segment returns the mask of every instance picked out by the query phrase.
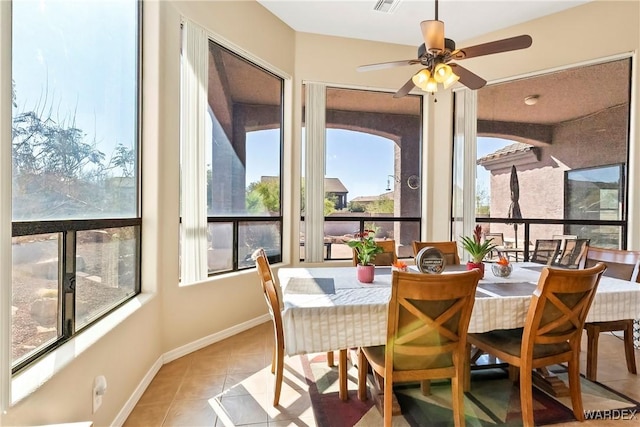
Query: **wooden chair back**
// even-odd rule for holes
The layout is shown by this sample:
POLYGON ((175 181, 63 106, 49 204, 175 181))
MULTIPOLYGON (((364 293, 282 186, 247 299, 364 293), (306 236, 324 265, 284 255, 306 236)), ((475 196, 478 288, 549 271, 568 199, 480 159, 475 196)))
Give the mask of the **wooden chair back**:
POLYGON ((263 249, 258 249, 253 256, 255 259, 257 271, 260 278, 264 295, 274 327, 276 343, 284 344, 283 326, 281 312, 281 300, 267 256, 263 249))
POLYGON ((604 275, 610 277, 636 282, 640 282, 640 251, 633 251, 613 249, 590 246, 587 251, 586 257, 583 261, 581 268, 589 267, 594 265, 599 262, 603 262, 607 265, 607 269, 604 275))
POLYGON ((530 259, 531 262, 548 265, 550 265, 555 261, 558 256, 560 248, 561 240, 555 239, 538 239, 536 241, 533 253, 530 259))
POLYGON ((564 248, 561 247, 557 262, 552 264, 566 268, 573 268, 577 269, 583 262, 587 255, 590 239, 570 239, 565 241, 564 248))
MULTIPOLYGON (((585 320, 592 302, 601 277, 606 268, 605 263, 599 263, 587 269, 573 270, 550 268, 543 269, 536 289, 533 294, 524 327, 521 353, 522 357, 537 359, 544 359, 546 354, 551 354, 548 365, 567 359, 562 354, 581 351, 579 347, 585 320), (537 351, 536 346, 548 346, 544 351, 537 351)), ((534 367, 539 364, 533 363, 534 367)))
POLYGON ((458 247, 457 242, 453 241, 424 242, 424 241, 414 241, 412 242, 414 257, 418 254, 419 251, 425 247, 433 247, 438 249, 445 255, 446 265, 458 265, 461 263, 460 258, 458 254, 458 247))
MULTIPOLYGON (((466 337, 480 274, 479 270, 471 270, 467 272, 437 275, 393 272, 391 296, 389 306, 387 344, 385 352, 386 369, 392 376, 396 371, 415 371, 415 379, 425 379, 424 370, 434 371, 432 378, 444 378, 456 376, 455 364, 459 363, 461 369, 465 359, 466 337)), ((404 372, 403 382, 413 375, 404 372)))
MULTIPOLYGON (((395 240, 379 240, 381 241, 376 241, 376 245, 382 248, 383 252, 377 254, 373 260, 373 264, 377 266, 390 266, 397 261, 396 246, 395 240)), ((353 264, 355 267, 358 263, 357 254, 357 249, 353 248, 353 264)))

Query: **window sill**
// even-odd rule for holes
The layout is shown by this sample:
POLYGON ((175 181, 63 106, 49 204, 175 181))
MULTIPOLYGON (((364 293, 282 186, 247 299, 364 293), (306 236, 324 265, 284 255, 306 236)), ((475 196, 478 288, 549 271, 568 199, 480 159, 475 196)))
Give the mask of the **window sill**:
POLYGON ((140 294, 112 313, 90 327, 90 328, 48 354, 12 378, 11 389, 11 405, 14 405, 35 391, 60 371, 70 364, 81 354, 101 339, 108 333, 153 298, 153 294, 140 294))

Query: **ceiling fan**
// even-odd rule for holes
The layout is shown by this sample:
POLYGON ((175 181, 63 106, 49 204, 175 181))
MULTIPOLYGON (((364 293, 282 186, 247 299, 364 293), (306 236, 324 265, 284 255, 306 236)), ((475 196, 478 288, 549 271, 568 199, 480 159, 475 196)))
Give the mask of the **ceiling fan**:
POLYGON ((394 61, 360 66, 356 71, 370 71, 401 66, 420 64, 424 67, 410 78, 394 95, 395 98, 405 96, 416 86, 427 92, 435 93, 439 82, 446 89, 457 81, 473 90, 479 89, 486 85, 486 80, 456 63, 449 63, 454 60, 458 61, 470 58, 528 48, 533 43, 530 35, 522 35, 463 48, 457 49, 453 40, 444 37, 444 22, 438 19, 438 0, 435 0, 435 20, 423 20, 420 24, 424 42, 418 48, 418 55, 416 59, 394 61))

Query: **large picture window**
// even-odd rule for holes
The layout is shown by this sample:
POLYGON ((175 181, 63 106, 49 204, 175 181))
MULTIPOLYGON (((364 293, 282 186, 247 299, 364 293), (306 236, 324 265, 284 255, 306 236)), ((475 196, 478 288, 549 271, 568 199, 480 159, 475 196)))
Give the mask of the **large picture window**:
MULTIPOLYGON (((412 242, 420 239, 420 217, 421 201, 420 184, 422 128, 422 96, 410 95, 398 99, 385 92, 328 87, 318 87, 321 102, 314 100, 309 102, 307 115, 316 122, 317 116, 324 116, 324 128, 309 130, 305 127, 305 162, 315 169, 314 178, 303 180, 300 244, 300 258, 309 261, 307 256, 310 240, 319 239, 306 221, 310 217, 305 205, 306 193, 314 195, 316 205, 322 200, 324 227, 322 231, 323 249, 322 257, 326 260, 352 259, 352 250, 346 243, 358 237, 366 230, 374 233, 377 240, 393 240, 398 257, 409 257, 413 255, 412 242), (318 143, 324 141, 324 159, 318 159, 318 143), (309 184, 323 190, 314 194, 309 184)), ((309 85, 305 85, 305 91, 314 90, 309 85)))
POLYGON ((260 247, 264 248, 273 263, 282 260, 281 164, 282 152, 282 119, 283 79, 210 39, 208 45, 209 66, 208 71, 208 111, 206 119, 205 158, 200 159, 206 166, 207 246, 207 268, 209 275, 234 271, 255 266, 250 254, 260 247))
MULTIPOLYGON (((628 168, 631 78, 631 59, 621 58, 488 85, 474 92, 462 90, 456 92, 457 135, 465 135, 454 140, 456 152, 465 154, 465 158, 455 158, 454 177, 473 170, 475 174, 475 194, 468 184, 464 196, 465 206, 475 202, 475 218, 466 214, 465 223, 482 223, 484 233, 501 236, 505 248, 521 249, 526 254, 535 244, 535 240, 566 236, 590 240, 589 245, 625 249, 627 244, 627 227, 626 204, 628 187, 626 172, 628 168), (463 116, 476 117, 475 135, 468 129, 463 129, 463 116), (594 86, 605 83, 601 90, 593 91, 594 86), (607 75, 606 83, 600 78, 607 75)), ((462 212, 459 198, 454 198, 455 212, 462 212)), ((454 181, 454 188, 459 187, 460 181, 454 181)))
POLYGON ((12 275, 12 363, 15 372, 83 330, 140 291, 139 269, 140 255, 140 216, 138 186, 138 90, 139 2, 132 1, 59 1, 54 4, 38 2, 14 2, 12 6, 13 78, 12 153, 13 270, 12 275))

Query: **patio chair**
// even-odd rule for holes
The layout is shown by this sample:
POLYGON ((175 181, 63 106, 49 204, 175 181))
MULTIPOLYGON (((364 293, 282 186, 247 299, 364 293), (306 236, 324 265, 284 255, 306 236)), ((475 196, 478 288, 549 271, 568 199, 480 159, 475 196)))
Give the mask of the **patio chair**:
MULTIPOLYGON (((463 391, 463 381, 466 345, 466 337, 480 273, 477 269, 466 272, 438 275, 393 272, 387 324, 387 345, 361 348, 361 372, 366 372, 369 364, 374 373, 383 378, 384 401, 383 408, 384 426, 392 426, 393 383, 447 378, 451 378, 453 418, 455 426, 464 426, 463 391)), ((358 384, 358 396, 366 396, 366 379, 360 374, 358 384)))
POLYGON ((532 382, 532 370, 560 363, 568 363, 569 389, 574 416, 580 421, 584 421, 584 416, 580 383, 580 343, 585 319, 594 297, 599 281, 606 267, 603 262, 587 269, 576 270, 544 268, 532 297, 524 328, 491 331, 486 333, 468 334, 467 338, 468 354, 472 345, 519 369, 520 400, 524 427, 534 426, 532 382))
POLYGON ((438 249, 445 255, 446 265, 459 265, 461 262, 458 253, 458 247, 457 242, 453 241, 424 242, 424 241, 413 241, 412 243, 414 255, 415 258, 419 251, 425 247, 433 247, 438 249))
MULTIPOLYGON (((275 339, 275 343, 272 357, 271 372, 276 375, 274 386, 274 395, 273 406, 277 406, 279 402, 283 378, 285 349, 284 346, 284 336, 281 310, 283 309, 282 304, 281 292, 275 282, 271 267, 264 249, 260 248, 254 252, 253 257, 255 261, 258 274, 260 276, 262 287, 274 328, 275 339)), ((333 352, 327 352, 328 363, 333 366, 333 352)))
MULTIPOLYGON (((395 240, 380 240, 375 243, 384 250, 382 252, 376 255, 372 263, 378 266, 390 266, 397 261, 396 246, 395 240)), ((358 261, 355 247, 353 250, 353 264, 355 267, 358 263, 358 261)))
POLYGON ((531 262, 548 265, 551 265, 556 259, 558 255, 560 247, 561 241, 557 239, 538 239, 536 241, 533 253, 530 259, 531 262))
MULTIPOLYGON (((486 233, 484 236, 484 240, 487 241, 491 240, 492 244, 500 247, 504 247, 504 233, 486 233)), ((485 257, 485 261, 494 261, 498 259, 500 254, 498 249, 494 249, 485 257)))
MULTIPOLYGON (((589 322, 584 325, 587 332, 587 370, 586 375, 589 380, 595 381, 597 377, 598 341, 601 332, 625 331, 623 337, 627 368, 630 373, 637 374, 633 340, 633 319, 599 322, 589 322)), ((589 247, 586 257, 583 261, 584 267, 589 267, 598 262, 605 262, 607 266, 606 276, 640 283, 640 251, 631 251, 594 247, 589 247)))
POLYGON ((590 239, 570 239, 565 241, 564 247, 561 245, 559 254, 556 262, 552 263, 552 265, 560 267, 577 269, 587 255, 590 239))

